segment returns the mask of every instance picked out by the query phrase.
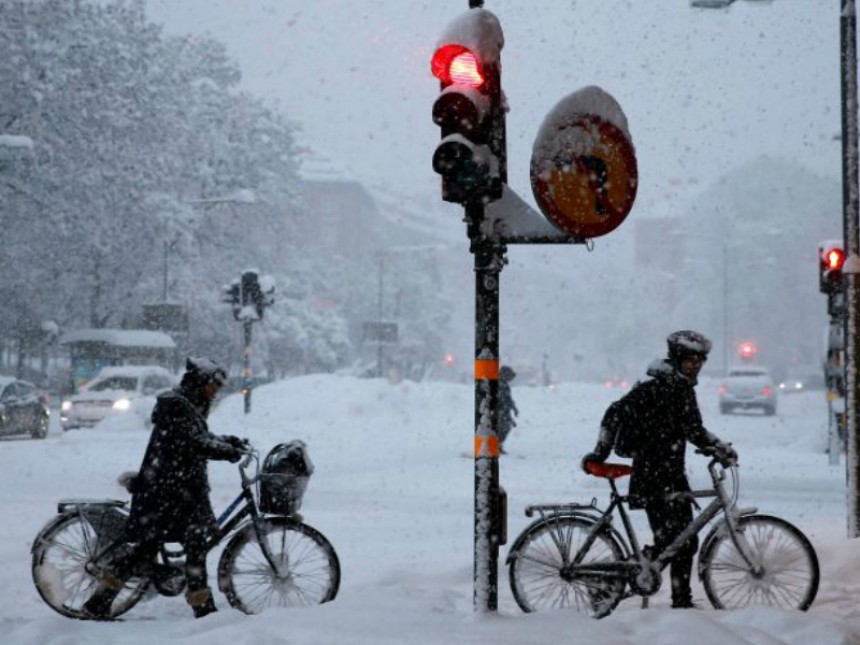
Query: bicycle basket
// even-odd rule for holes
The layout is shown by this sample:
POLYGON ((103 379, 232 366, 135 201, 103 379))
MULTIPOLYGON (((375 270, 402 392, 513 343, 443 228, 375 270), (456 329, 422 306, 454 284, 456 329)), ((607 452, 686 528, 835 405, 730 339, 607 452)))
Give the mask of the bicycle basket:
POLYGON ((306 445, 299 439, 290 442, 276 445, 265 458, 260 475, 260 485, 259 506, 262 513, 285 515, 295 514, 301 508, 302 500, 314 468, 307 452, 306 445))

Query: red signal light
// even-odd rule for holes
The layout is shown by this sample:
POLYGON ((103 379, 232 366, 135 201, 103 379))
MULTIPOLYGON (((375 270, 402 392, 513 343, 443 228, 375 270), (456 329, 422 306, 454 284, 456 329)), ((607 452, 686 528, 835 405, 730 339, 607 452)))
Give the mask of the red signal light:
POLYGON ((845 254, 843 250, 839 248, 830 248, 824 255, 824 259, 827 270, 836 270, 841 269, 845 261, 845 254))
POLYGON ((450 353, 447 353, 444 358, 444 363, 449 366, 454 364, 455 360, 454 355, 450 353))
POLYGON ((740 356, 744 359, 748 359, 753 357, 757 352, 757 347, 753 342, 749 341, 745 341, 739 345, 738 349, 740 356))
POLYGON ((461 84, 477 88, 483 85, 485 79, 479 61, 473 52, 461 45, 449 44, 438 48, 431 61, 431 71, 444 85, 461 84))

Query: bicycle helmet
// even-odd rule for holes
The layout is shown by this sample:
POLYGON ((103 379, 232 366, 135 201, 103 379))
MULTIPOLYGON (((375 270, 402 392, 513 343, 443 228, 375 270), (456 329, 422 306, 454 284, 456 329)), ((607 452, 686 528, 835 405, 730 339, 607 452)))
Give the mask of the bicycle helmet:
POLYGON ((685 358, 692 356, 697 356, 705 360, 712 347, 711 341, 701 334, 697 332, 689 330, 682 330, 674 332, 667 337, 668 352, 669 358, 672 362, 678 363, 685 358))
POLYGON ((500 368, 499 375, 500 380, 509 381, 516 377, 516 372, 509 366, 505 365, 500 368))

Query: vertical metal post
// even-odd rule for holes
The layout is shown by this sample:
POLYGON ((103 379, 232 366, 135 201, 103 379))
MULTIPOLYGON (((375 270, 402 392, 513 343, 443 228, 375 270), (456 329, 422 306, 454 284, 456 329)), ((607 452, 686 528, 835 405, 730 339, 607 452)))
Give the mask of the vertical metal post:
POLYGON ((860 401, 860 384, 857 372, 860 362, 860 276, 857 265, 860 261, 860 239, 858 217, 860 203, 858 193, 858 114, 857 91, 856 16, 855 0, 842 0, 840 24, 843 184, 844 246, 847 260, 844 272, 846 293, 845 355, 847 448, 846 462, 847 478, 847 524, 848 536, 852 538, 860 536, 860 484, 858 480, 860 464, 860 434, 858 430, 858 405, 860 401))
POLYGON ((498 606, 498 557, 502 520, 500 516, 498 414, 499 336, 499 275, 504 262, 504 245, 481 236, 477 229, 484 216, 484 203, 471 203, 466 205, 466 218, 470 228, 476 285, 475 332, 475 362, 474 515, 474 609, 479 612, 496 611, 498 606))
POLYGON ((169 243, 166 238, 163 243, 163 279, 162 302, 167 302, 168 290, 168 273, 169 265, 168 267, 169 257, 169 243))
POLYGON ((729 307, 728 296, 729 292, 728 283, 728 260, 727 245, 725 237, 722 242, 722 284, 723 292, 722 296, 723 306, 723 314, 722 318, 723 328, 723 367, 724 375, 727 376, 729 371, 729 346, 731 341, 729 331, 729 307))
POLYGON ((249 414, 251 410, 251 382, 250 378, 251 372, 250 364, 252 333, 252 321, 247 319, 243 321, 243 382, 244 404, 244 413, 249 414))
MULTIPOLYGON (((379 256, 378 285, 378 302, 377 321, 381 324, 383 320, 383 296, 384 262, 384 253, 380 251, 379 256)), ((380 335, 377 340, 377 377, 383 377, 383 340, 380 332, 380 335)))

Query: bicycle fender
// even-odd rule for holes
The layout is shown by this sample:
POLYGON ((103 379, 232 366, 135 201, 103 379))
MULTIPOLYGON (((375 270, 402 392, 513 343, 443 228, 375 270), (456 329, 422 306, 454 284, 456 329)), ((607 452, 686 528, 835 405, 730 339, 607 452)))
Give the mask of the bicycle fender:
POLYGON ((68 514, 58 514, 50 520, 40 529, 32 543, 30 551, 33 555, 36 549, 44 540, 43 536, 54 529, 54 527, 62 521, 65 520, 68 514))

